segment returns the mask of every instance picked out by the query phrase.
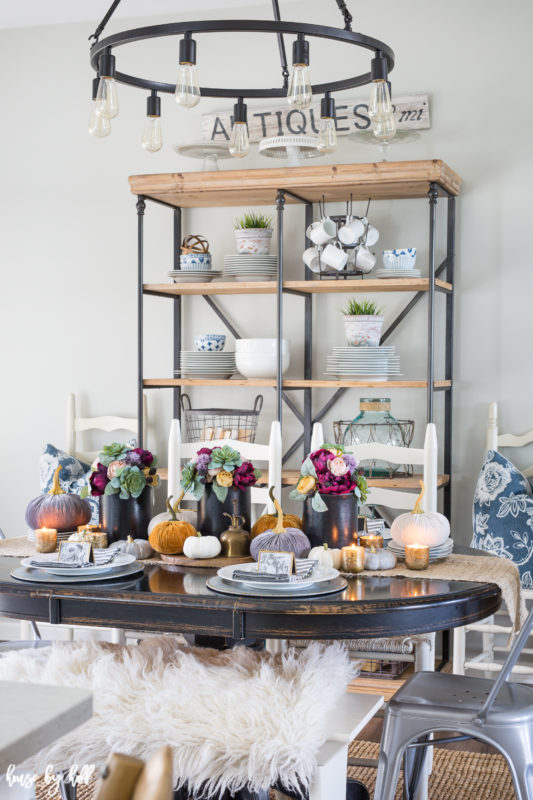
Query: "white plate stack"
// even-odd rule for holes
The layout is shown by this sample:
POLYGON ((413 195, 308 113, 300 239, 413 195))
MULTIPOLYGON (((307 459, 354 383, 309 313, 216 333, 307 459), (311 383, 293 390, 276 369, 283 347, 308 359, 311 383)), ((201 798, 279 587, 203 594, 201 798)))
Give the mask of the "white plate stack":
POLYGON ((334 347, 327 359, 326 374, 341 379, 353 378, 357 380, 374 381, 384 381, 393 376, 396 377, 401 375, 400 368, 400 359, 395 352, 395 346, 363 347, 340 346, 334 347))
POLYGON ((224 256, 224 267, 223 274, 225 278, 231 278, 237 281, 253 281, 272 280, 277 277, 278 265, 278 257, 274 255, 248 254, 232 254, 224 256))
POLYGON ((213 270, 187 270, 179 269, 177 270, 171 270, 167 273, 169 278, 171 278, 174 283, 189 282, 209 282, 215 279, 222 277, 222 272, 213 270))
POLYGON ((183 377, 201 379, 227 379, 231 377, 236 370, 235 359, 235 353, 224 351, 193 351, 181 351, 179 368, 174 373, 183 377))
MULTIPOLYGON (((430 548, 429 557, 430 563, 449 556, 453 551, 453 539, 447 538, 444 543, 436 547, 430 548)), ((395 555, 402 560, 405 558, 405 547, 391 539, 387 544, 387 548, 395 555)))

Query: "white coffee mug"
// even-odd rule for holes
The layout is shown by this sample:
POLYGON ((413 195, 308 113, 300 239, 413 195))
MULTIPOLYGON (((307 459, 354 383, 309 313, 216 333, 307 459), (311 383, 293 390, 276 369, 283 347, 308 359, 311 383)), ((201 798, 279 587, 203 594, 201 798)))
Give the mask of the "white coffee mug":
POLYGON ((323 245, 331 241, 336 235, 336 224, 328 217, 324 217, 322 220, 314 222, 307 228, 306 235, 315 245, 323 245))
POLYGON ((321 258, 322 263, 337 270, 341 270, 346 264, 348 259, 348 255, 341 247, 334 244, 328 244, 323 250, 321 258))
POLYGON ((366 239, 366 245, 370 247, 375 245, 379 239, 379 232, 376 228, 371 225, 368 225, 366 239))
POLYGON ((338 237, 341 242, 346 245, 354 245, 357 241, 364 233, 365 227, 361 220, 357 218, 352 219, 348 216, 344 225, 338 230, 338 237))
POLYGON ((316 247, 310 247, 305 250, 302 256, 302 260, 311 271, 316 273, 320 272, 320 250, 316 247))
POLYGON ((359 269, 364 272, 368 272, 374 267, 376 263, 376 259, 375 255, 370 252, 366 246, 360 246, 355 252, 355 266, 359 269))

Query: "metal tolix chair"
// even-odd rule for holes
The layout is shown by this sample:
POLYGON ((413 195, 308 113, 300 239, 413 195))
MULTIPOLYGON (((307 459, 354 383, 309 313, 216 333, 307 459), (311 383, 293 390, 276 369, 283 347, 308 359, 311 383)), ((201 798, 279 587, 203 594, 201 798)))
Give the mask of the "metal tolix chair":
POLYGON ((386 713, 379 758, 375 800, 393 800, 395 793, 402 757, 414 748, 423 748, 430 744, 447 743, 472 738, 487 742, 504 756, 509 766, 514 784, 517 800, 533 800, 533 687, 511 682, 507 680, 533 628, 533 608, 513 645, 499 675, 496 680, 450 674, 421 672, 414 675, 391 699, 386 713), (450 731, 461 735, 430 740, 431 734, 439 731, 450 731))

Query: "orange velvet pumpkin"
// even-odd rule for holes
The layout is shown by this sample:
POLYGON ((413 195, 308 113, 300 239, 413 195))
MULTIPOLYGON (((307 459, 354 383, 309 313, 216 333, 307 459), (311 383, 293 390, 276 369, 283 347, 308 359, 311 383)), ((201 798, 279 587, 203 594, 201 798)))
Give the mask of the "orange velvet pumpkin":
MULTIPOLYGON (((251 540, 267 530, 273 529, 276 525, 278 520, 278 513, 274 514, 265 514, 258 518, 252 527, 251 532, 251 540)), ((283 527, 294 528, 303 530, 303 523, 302 519, 292 514, 287 514, 283 513, 283 527)), ((271 487, 269 493, 274 503, 275 501, 273 494, 273 487, 271 487)))
POLYGON ((186 539, 191 536, 196 536, 197 532, 193 525, 188 522, 177 519, 176 514, 170 505, 171 519, 160 521, 152 530, 149 535, 149 542, 153 549, 160 553, 167 555, 180 554, 183 552, 183 546, 186 539))

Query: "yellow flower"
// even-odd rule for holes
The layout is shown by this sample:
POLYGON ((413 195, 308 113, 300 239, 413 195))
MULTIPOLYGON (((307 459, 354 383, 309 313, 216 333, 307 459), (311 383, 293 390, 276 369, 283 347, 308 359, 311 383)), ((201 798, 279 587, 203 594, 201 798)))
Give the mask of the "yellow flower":
POLYGON ((297 491, 301 494, 306 494, 312 491, 316 488, 316 479, 312 476, 308 475, 300 478, 296 487, 297 491))
POLYGON ((225 470, 222 470, 216 474, 216 480, 217 484, 223 487, 231 487, 233 483, 233 473, 225 470))

